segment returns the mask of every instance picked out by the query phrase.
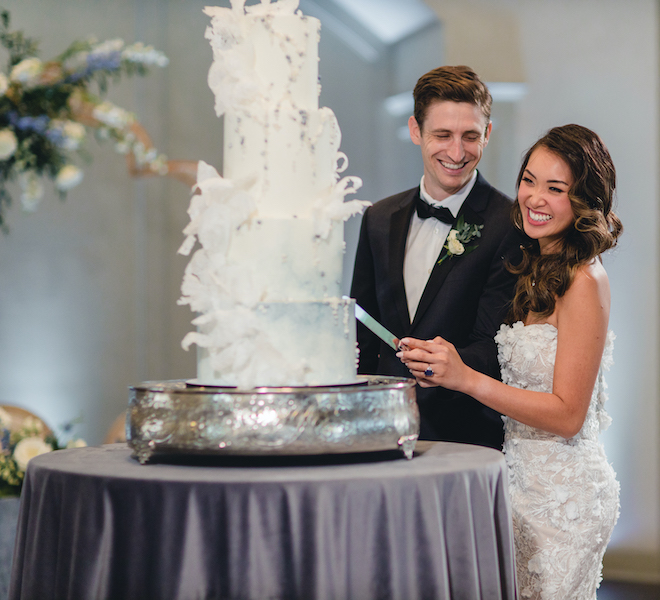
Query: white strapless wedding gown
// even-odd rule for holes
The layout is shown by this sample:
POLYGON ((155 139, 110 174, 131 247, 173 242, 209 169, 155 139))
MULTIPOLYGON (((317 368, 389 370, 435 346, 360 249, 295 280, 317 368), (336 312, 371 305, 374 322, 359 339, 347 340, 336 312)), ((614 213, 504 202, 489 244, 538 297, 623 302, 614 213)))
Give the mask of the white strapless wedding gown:
MULTIPOLYGON (((614 335, 610 331, 593 394, 583 427, 577 435, 568 439, 528 426, 506 417, 504 450, 508 467, 516 552, 518 587, 521 599, 556 600, 594 600, 601 580, 602 558, 619 513, 619 485, 597 436, 611 421, 604 408, 606 397, 603 371, 610 367, 614 335)), ((524 325, 518 322, 511 326, 502 325, 496 339, 503 382, 514 387, 543 392, 552 392, 558 330, 551 324, 524 325)))

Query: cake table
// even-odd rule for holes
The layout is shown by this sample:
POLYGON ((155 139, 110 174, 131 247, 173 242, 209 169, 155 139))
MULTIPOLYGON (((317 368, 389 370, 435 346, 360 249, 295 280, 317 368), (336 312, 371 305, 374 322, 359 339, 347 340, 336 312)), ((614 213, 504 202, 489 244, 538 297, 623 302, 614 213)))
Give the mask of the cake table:
POLYGON ((386 598, 401 599, 515 599, 514 554, 506 467, 502 453, 487 448, 444 442, 420 442, 412 460, 405 459, 399 451, 317 457, 199 457, 185 465, 160 462, 140 465, 125 444, 64 450, 34 458, 29 465, 21 503, 10 598, 145 599, 153 598, 292 599, 386 598))

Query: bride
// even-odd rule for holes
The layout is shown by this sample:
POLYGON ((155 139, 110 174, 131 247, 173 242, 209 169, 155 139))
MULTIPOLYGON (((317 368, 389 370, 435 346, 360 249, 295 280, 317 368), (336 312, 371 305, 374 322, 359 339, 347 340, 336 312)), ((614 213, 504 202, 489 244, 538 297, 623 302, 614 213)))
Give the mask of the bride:
POLYGON ((612 209, 616 172, 607 148, 595 133, 576 124, 551 129, 526 154, 517 180, 518 192, 513 211, 514 224, 531 239, 520 264, 509 269, 519 277, 508 320, 496 336, 502 383, 465 366, 453 345, 438 337, 431 341, 403 338, 398 355, 422 387, 441 386, 465 393, 506 416, 504 450, 509 471, 519 593, 523 599, 594 600, 601 578, 602 558, 619 512, 619 485, 597 436, 610 420, 604 410, 605 390, 602 371, 610 365, 612 336, 607 332, 611 297, 607 275, 598 255, 615 245, 623 227, 612 209))

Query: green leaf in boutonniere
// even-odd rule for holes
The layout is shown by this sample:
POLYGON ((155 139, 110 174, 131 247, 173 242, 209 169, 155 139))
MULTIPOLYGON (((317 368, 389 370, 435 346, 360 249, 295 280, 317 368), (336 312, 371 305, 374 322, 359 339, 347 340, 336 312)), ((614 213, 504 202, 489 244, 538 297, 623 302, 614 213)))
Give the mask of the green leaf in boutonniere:
POLYGON ((446 253, 439 259, 438 264, 441 264, 445 259, 467 254, 476 249, 479 243, 468 244, 477 238, 481 237, 481 230, 484 226, 483 224, 479 225, 466 223, 462 214, 458 220, 455 227, 449 233, 445 245, 446 253))

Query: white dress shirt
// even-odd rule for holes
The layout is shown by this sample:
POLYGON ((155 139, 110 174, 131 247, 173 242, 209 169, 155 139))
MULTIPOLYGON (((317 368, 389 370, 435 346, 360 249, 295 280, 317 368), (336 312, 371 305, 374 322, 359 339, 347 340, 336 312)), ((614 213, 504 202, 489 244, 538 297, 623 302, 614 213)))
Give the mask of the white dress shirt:
MULTIPOLYGON (((429 277, 434 267, 451 227, 435 218, 421 219, 415 209, 410 225, 406 246, 403 271, 404 281, 410 319, 412 321, 429 277)), ((432 205, 447 207, 456 218, 464 201, 474 186, 477 174, 476 169, 471 178, 465 186, 455 194, 439 202, 430 197, 425 188, 423 175, 420 184, 420 192, 422 199, 432 205)))

